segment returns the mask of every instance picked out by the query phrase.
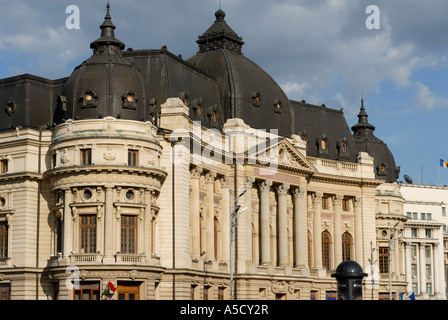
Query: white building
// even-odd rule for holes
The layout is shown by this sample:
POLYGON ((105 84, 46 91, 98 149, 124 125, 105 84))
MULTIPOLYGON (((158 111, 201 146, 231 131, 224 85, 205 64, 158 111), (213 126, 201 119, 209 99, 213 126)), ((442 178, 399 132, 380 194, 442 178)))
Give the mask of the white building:
POLYGON ((446 267, 447 263, 446 254, 446 244, 448 218, 446 214, 446 209, 448 201, 448 187, 407 184, 401 184, 401 192, 404 199, 404 205, 403 210, 408 219, 404 225, 404 233, 403 240, 405 244, 405 254, 406 278, 408 285, 408 294, 415 293, 417 299, 446 299, 446 267))

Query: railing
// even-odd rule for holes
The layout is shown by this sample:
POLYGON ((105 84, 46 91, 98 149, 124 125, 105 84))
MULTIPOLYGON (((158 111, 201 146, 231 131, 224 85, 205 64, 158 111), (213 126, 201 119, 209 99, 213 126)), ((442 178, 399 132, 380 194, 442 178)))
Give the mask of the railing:
POLYGON ((70 256, 70 261, 73 263, 100 263, 102 255, 98 254, 73 254, 71 255, 70 256))
POLYGON ((116 263, 133 264, 139 264, 144 263, 145 259, 145 256, 143 255, 123 254, 116 254, 115 257, 116 263))

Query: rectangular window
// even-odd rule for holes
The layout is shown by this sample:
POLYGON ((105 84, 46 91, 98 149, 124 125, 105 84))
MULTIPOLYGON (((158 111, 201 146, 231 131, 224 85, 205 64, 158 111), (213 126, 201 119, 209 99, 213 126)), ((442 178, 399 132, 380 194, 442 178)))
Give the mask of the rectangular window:
POLYGON ((446 216, 446 207, 442 207, 442 216, 446 216))
POLYGON ((425 246, 425 256, 426 258, 430 258, 431 256, 431 247, 429 246, 425 246))
POLYGON ((96 215, 80 215, 80 253, 96 253, 96 215))
POLYGON ((432 295, 432 284, 430 283, 426 283, 426 293, 430 295, 432 295))
POLYGON ((6 221, 2 221, 1 223, 0 221, 0 258, 7 258, 8 256, 8 227, 6 221))
POLYGON ((432 220, 432 213, 427 213, 427 220, 432 220))
POLYGON ((131 166, 137 166, 138 164, 138 151, 136 150, 128 150, 128 165, 131 166))
POLYGON ((80 165, 91 165, 92 163, 92 157, 91 159, 92 154, 92 150, 90 149, 81 149, 80 152, 80 165))
POLYGON ((426 213, 421 213, 421 220, 426 220, 426 213))
POLYGON ((407 212, 406 214, 409 219, 413 218, 412 217, 412 213, 411 212, 407 212))
POLYGON ((425 232, 426 238, 431 238, 431 229, 426 229, 425 232))
POLYGON ((10 286, 12 286, 8 283, 9 284, 0 284, 0 300, 10 300, 10 293, 11 289, 10 286))
POLYGON ((413 279, 416 279, 417 277, 417 266, 416 264, 412 264, 411 267, 411 274, 413 279))
POLYGON ((431 278, 431 265, 428 265, 427 263, 426 268, 426 274, 427 278, 431 278))
POLYGON ((137 248, 136 244, 137 242, 137 216, 121 216, 121 253, 128 254, 136 254, 137 248))
POLYGON ((413 212, 412 214, 413 214, 412 218, 413 220, 417 220, 418 216, 417 212, 413 212))
POLYGON ((93 282, 92 283, 86 282, 81 282, 79 289, 75 289, 74 292, 74 300, 99 300, 100 298, 99 283, 93 282))
POLYGON ((224 300, 224 295, 225 289, 222 287, 218 287, 218 300, 224 300))
POLYGON ((328 197, 323 197, 322 200, 322 209, 328 209, 329 207, 329 201, 328 197))
POLYGON ((347 199, 343 199, 342 201, 342 205, 343 211, 350 211, 349 200, 347 199))
POLYGON ((7 173, 8 171, 8 160, 6 159, 2 159, 4 160, 0 160, 0 173, 7 173))
POLYGON ((415 228, 411 228, 411 236, 413 237, 417 237, 417 229, 415 228))
POLYGON ((387 247, 380 247, 379 250, 379 264, 380 272, 383 273, 388 273, 389 271, 389 248, 387 247))

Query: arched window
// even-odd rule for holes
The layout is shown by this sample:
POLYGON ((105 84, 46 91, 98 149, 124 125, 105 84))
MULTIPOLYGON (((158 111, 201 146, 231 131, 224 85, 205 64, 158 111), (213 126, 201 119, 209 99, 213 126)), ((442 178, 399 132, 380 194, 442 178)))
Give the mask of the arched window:
POLYGON ((342 253, 343 257, 342 257, 344 261, 347 260, 351 260, 352 252, 352 239, 351 235, 347 232, 345 232, 342 236, 342 253))
POLYGON ((323 267, 329 269, 330 269, 330 251, 331 237, 329 232, 328 231, 324 231, 322 234, 322 259, 323 267))

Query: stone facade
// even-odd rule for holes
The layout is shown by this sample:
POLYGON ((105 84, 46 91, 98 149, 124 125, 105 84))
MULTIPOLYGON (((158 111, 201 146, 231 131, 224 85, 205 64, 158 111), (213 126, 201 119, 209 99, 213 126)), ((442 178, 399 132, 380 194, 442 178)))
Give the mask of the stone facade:
MULTIPOLYGON (((282 137, 249 127, 240 119, 228 120, 222 133, 200 126, 188 117, 188 109, 179 98, 172 98, 162 105, 160 123, 166 132, 158 132, 151 123, 111 118, 67 121, 51 130, 15 130, 1 133, 0 155, 8 162, 8 171, 0 176, 1 220, 7 227, 7 255, 1 259, 0 284, 12 299, 76 299, 82 294, 107 299, 116 299, 129 294, 144 299, 230 299, 230 264, 233 260, 234 298, 239 299, 323 299, 336 297, 336 283, 331 274, 342 260, 353 259, 368 270, 371 249, 381 245, 381 228, 385 227, 384 216, 393 221, 405 221, 401 202, 391 211, 384 211, 386 200, 382 188, 391 184, 375 179, 373 159, 366 153, 358 154, 358 164, 308 157, 302 140, 296 136, 282 137), (246 208, 238 217, 234 232, 233 249, 230 253, 231 216, 236 204, 246 208), (110 290, 110 283, 117 291, 110 290)), ((380 277, 370 292, 366 278, 365 299, 377 298, 388 289, 387 278, 380 277)), ((399 262, 394 266, 393 293, 405 291, 404 266, 399 262)))

